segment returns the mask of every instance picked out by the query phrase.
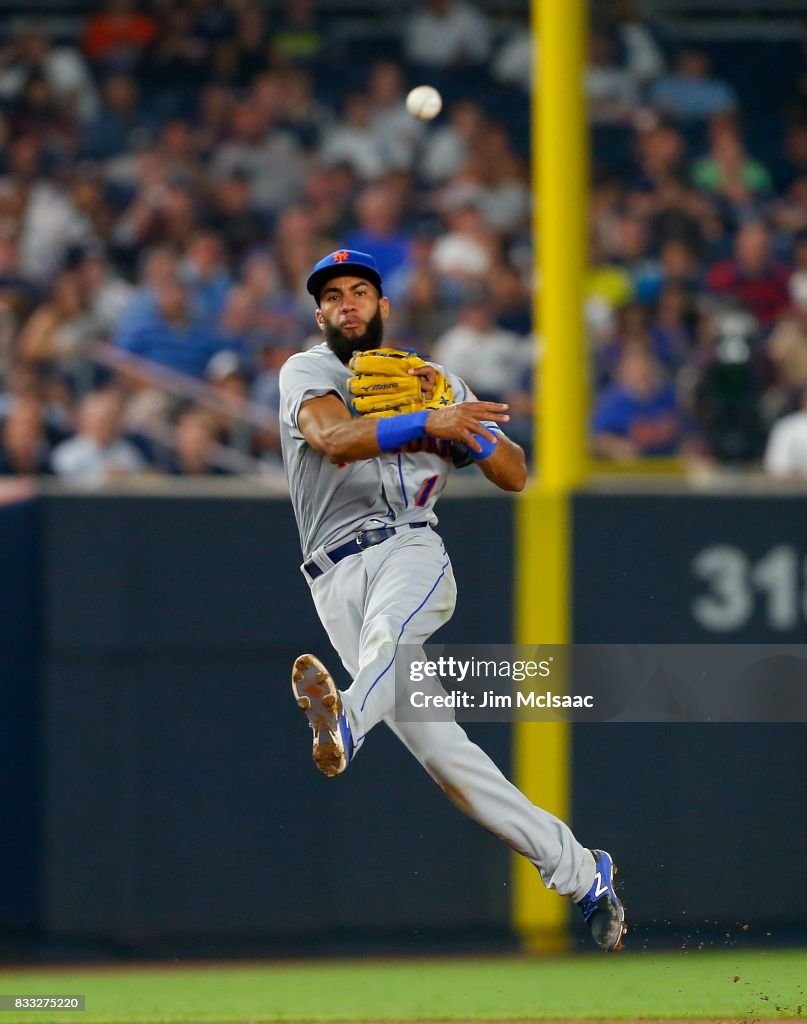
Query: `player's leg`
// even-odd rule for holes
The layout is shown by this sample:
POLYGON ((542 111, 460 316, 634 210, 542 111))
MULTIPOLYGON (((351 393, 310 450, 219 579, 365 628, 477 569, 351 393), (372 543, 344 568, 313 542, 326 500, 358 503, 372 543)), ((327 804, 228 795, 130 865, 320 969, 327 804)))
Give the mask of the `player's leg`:
POLYGON ((333 645, 354 680, 349 690, 339 693, 330 672, 316 656, 308 653, 297 657, 292 672, 292 690, 313 731, 313 759, 323 773, 332 777, 345 769, 351 757, 360 749, 369 731, 393 709, 395 700, 394 669, 395 655, 400 643, 409 644, 409 628, 428 636, 452 615, 457 591, 441 539, 429 530, 404 531, 382 544, 366 549, 361 555, 344 559, 314 581, 311 590, 317 611, 333 645))
POLYGON ((456 600, 456 587, 449 559, 439 536, 430 530, 405 531, 384 544, 368 550, 363 555, 367 580, 363 620, 359 638, 358 665, 352 685, 342 695, 357 749, 374 726, 393 713, 396 698, 395 687, 396 671, 402 673, 402 657, 423 658, 422 639, 431 635, 452 616, 456 600))
POLYGON ((336 761, 342 771, 341 739, 337 727, 337 710, 344 712, 351 736, 348 757, 359 750, 370 730, 393 711, 395 700, 395 660, 400 644, 410 651, 411 636, 429 636, 452 615, 456 599, 456 586, 442 540, 431 530, 404 530, 384 543, 366 549, 360 556, 345 558, 313 582, 311 589, 317 612, 346 669, 353 677, 353 684, 339 695, 339 708, 334 707, 335 685, 322 664, 307 654, 295 663, 293 688, 314 732, 314 759, 326 774, 336 774, 331 765, 336 761), (318 751, 320 734, 326 747, 318 751))
POLYGON ((362 556, 354 556, 343 560, 312 582, 311 592, 318 615, 333 647, 351 679, 355 677, 359 666, 359 641, 363 624, 367 582, 362 556))
MULTIPOLYGON (((361 696, 366 722, 372 721, 366 710, 371 704, 373 716, 383 712, 385 721, 452 800, 466 814, 534 864, 546 886, 572 898, 579 905, 597 943, 606 951, 620 948, 624 925, 624 910, 613 888, 613 865, 609 854, 584 848, 564 822, 533 803, 505 777, 488 755, 452 720, 438 720, 446 713, 444 708, 434 714, 435 720, 407 721, 404 713, 395 718, 396 678, 391 669, 372 679, 376 689, 369 689, 361 669, 346 697, 361 696)), ((402 569, 403 578, 412 580, 412 565, 419 565, 417 547, 410 551, 403 545, 378 577, 379 591, 368 590, 368 613, 362 633, 361 650, 373 653, 372 639, 378 639, 384 649, 383 666, 387 666, 391 657, 396 661, 399 708, 408 708, 406 697, 412 678, 401 658, 424 661, 423 645, 453 611, 453 576, 450 605, 425 601, 422 607, 432 613, 407 615, 391 654, 387 650, 391 628, 402 619, 401 604, 389 599, 389 583, 396 584, 402 569)), ((444 693, 438 682, 425 679, 416 688, 444 693)), ((447 575, 451 568, 446 557, 440 565, 447 575)), ((411 604, 411 591, 407 591, 407 605, 411 604)))
MULTIPOLYGON (((292 691, 298 704, 305 714, 312 732, 312 756, 317 767, 327 776, 335 776, 345 770, 355 750, 349 722, 342 705, 342 699, 331 672, 317 656, 307 653, 297 657, 292 668, 292 691)), ((311 588, 316 609, 334 647, 352 678, 358 667, 359 638, 362 626, 366 584, 366 577, 361 558, 357 557, 344 560, 313 581, 311 588)))
POLYGON ((386 722, 459 809, 534 864, 546 886, 570 897, 576 902, 598 945, 605 951, 619 950, 626 929, 624 908, 615 891, 613 881, 615 870, 611 856, 606 851, 585 849, 564 822, 531 802, 520 790, 507 780, 495 764, 455 721, 402 721, 390 716, 386 722))
POLYGON ((533 804, 517 787, 510 783, 489 756, 476 744, 471 741, 460 725, 453 721, 394 721, 391 716, 386 723, 460 810, 534 864, 546 886, 576 900, 582 899, 591 887, 595 871, 593 853, 578 842, 567 825, 549 812, 533 804))

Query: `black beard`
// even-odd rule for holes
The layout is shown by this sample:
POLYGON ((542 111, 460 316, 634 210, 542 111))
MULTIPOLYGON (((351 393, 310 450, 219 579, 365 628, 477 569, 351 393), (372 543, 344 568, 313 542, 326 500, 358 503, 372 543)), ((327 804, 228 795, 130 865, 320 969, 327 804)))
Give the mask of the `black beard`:
POLYGON ((380 347, 383 340, 384 326, 379 307, 376 313, 367 324, 364 334, 360 337, 350 336, 346 334, 339 328, 326 323, 324 327, 324 334, 326 342, 342 363, 346 365, 355 351, 363 352, 380 347))

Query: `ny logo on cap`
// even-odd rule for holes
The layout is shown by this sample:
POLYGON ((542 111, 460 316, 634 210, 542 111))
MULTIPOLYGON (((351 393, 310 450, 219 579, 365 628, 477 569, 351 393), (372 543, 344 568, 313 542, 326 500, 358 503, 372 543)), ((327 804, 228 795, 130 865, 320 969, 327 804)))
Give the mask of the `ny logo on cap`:
POLYGON ((332 258, 335 263, 342 263, 346 262, 349 258, 349 252, 345 250, 341 250, 334 253, 332 258))

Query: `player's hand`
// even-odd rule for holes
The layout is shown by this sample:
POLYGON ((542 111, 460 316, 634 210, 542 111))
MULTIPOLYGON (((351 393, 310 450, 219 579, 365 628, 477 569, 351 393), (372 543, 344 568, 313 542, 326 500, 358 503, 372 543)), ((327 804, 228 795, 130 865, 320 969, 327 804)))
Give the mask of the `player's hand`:
POLYGON ((428 402, 433 395, 438 374, 437 370, 432 366, 427 365, 410 369, 409 374, 420 378, 420 385, 421 391, 424 401, 428 402))
POLYGON ((503 403, 483 402, 465 402, 429 412, 426 424, 426 435, 442 439, 463 442, 474 451, 479 452, 481 448, 474 435, 480 435, 495 444, 498 439, 484 426, 482 421, 504 423, 510 421, 507 413, 508 405, 503 403))

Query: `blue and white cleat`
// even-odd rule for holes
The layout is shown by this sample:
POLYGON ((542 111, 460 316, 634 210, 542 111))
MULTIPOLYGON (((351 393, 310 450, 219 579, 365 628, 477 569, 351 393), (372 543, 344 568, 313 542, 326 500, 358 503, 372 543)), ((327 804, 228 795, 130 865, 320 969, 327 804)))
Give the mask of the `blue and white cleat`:
POLYGON ((595 877, 591 888, 587 894, 577 903, 597 945, 604 951, 618 951, 622 949, 622 938, 627 932, 624 907, 614 889, 613 879, 617 870, 609 853, 601 850, 591 850, 595 860, 595 877))
POLYGON ((352 739, 347 719, 343 711, 340 695, 330 673, 316 657, 310 654, 303 654, 295 660, 292 673, 292 689, 298 705, 305 713, 313 733, 313 760, 321 772, 330 777, 336 776, 345 770, 349 762, 352 746, 352 739))

